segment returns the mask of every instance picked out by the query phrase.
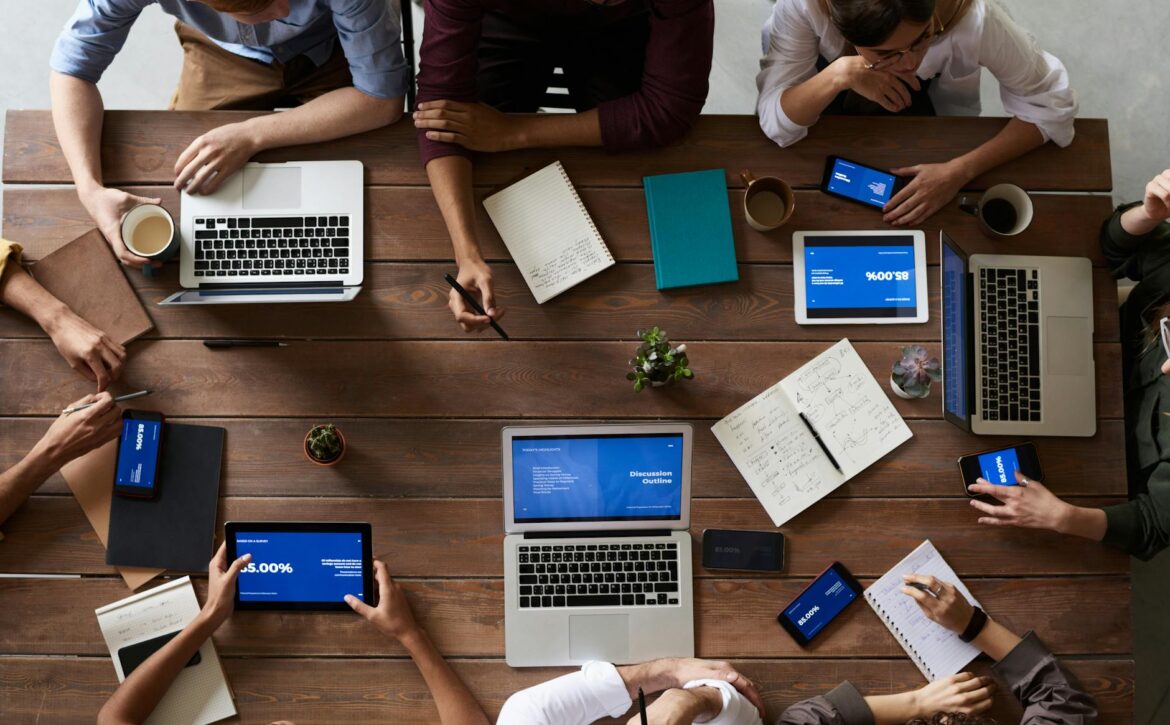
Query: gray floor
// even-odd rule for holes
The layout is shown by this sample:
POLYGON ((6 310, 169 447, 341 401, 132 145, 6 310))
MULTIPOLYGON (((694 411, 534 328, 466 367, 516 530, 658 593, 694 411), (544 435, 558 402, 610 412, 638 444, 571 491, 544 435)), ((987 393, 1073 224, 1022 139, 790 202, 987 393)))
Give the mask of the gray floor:
MULTIPOLYGON (((1163 48, 1170 23, 1170 3, 1160 0, 1099 3, 1086 0, 1003 0, 1020 23, 1031 30, 1042 46, 1065 61, 1080 98, 1082 116, 1109 118, 1115 200, 1138 199, 1148 179, 1170 165, 1170 87, 1163 48)), ((0 47, 0 110, 48 107, 47 60, 55 37, 78 0, 0 0, 0 15, 9 31, 0 47)), ((177 81, 181 56, 168 17, 152 6, 144 12, 123 50, 100 84, 108 108, 163 109, 177 81)), ((1170 598, 1170 557, 1167 553, 1151 564, 1134 566, 1135 643, 1138 660, 1137 723, 1170 723, 1170 625, 1162 615, 1170 598)), ((753 113, 755 94, 754 78, 759 58, 759 29, 772 8, 771 0, 717 0, 716 52, 706 113, 753 113)), ((994 81, 984 74, 984 112, 988 115, 1003 115, 994 81)), ((414 25, 421 34, 421 16, 414 25)))

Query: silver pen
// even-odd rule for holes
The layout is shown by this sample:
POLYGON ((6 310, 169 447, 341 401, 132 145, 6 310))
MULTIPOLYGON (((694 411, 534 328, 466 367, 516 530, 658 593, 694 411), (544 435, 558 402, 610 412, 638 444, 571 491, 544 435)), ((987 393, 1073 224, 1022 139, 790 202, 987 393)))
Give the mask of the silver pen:
MULTIPOLYGON (((149 395, 152 391, 148 390, 142 390, 136 392, 120 396, 113 399, 115 403, 149 395)), ((87 403, 63 409, 62 414, 66 415, 74 413, 92 406, 96 404, 96 401, 87 403)))

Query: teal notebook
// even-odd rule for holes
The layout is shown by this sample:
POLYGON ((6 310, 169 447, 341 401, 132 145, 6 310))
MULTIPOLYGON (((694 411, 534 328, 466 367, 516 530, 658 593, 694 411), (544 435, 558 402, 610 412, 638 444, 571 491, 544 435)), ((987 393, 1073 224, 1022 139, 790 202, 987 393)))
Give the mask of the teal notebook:
POLYGON ((643 177, 657 287, 664 289, 738 281, 738 272, 724 169, 643 177))

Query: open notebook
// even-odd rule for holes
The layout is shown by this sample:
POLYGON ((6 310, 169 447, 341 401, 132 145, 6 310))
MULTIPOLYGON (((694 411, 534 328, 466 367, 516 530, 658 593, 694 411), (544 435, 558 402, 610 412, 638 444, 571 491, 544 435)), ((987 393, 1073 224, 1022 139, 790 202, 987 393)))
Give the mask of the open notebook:
POLYGON ((959 672, 980 654, 980 650, 971 644, 963 642, 956 634, 927 618, 913 599, 901 591, 903 584, 902 575, 915 573, 932 576, 952 584, 975 606, 979 604, 930 541, 926 540, 910 554, 864 591, 865 598, 925 677, 932 682, 959 672))
POLYGON ((614 259, 559 161, 484 199, 484 207, 538 303, 543 303, 614 264, 614 259))
POLYGON ((711 429, 773 521, 779 527, 909 439, 913 435, 847 338, 842 340, 714 425, 711 429), (799 415, 803 412, 841 468, 838 472, 799 415))

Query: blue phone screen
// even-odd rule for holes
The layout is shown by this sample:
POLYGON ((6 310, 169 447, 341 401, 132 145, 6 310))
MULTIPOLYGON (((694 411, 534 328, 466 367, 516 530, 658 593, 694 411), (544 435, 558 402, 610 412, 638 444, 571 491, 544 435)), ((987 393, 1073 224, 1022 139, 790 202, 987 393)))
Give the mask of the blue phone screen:
POLYGON ((151 420, 124 418, 119 451, 116 475, 116 486, 149 489, 156 485, 157 465, 161 440, 162 422, 157 420, 151 420))
POLYGON ((1017 485, 1015 474, 1020 468, 1018 456, 1015 447, 978 455, 978 461, 982 477, 991 484, 1012 486, 1017 485))
POLYGON ((892 196, 897 179, 893 174, 864 166, 841 159, 836 159, 832 168, 826 190, 878 208, 883 208, 892 196))
POLYGON ((815 580, 812 585, 785 609, 782 616, 789 620, 806 639, 810 640, 833 620, 843 609, 857 598, 858 594, 846 582, 835 569, 831 568, 815 580))

